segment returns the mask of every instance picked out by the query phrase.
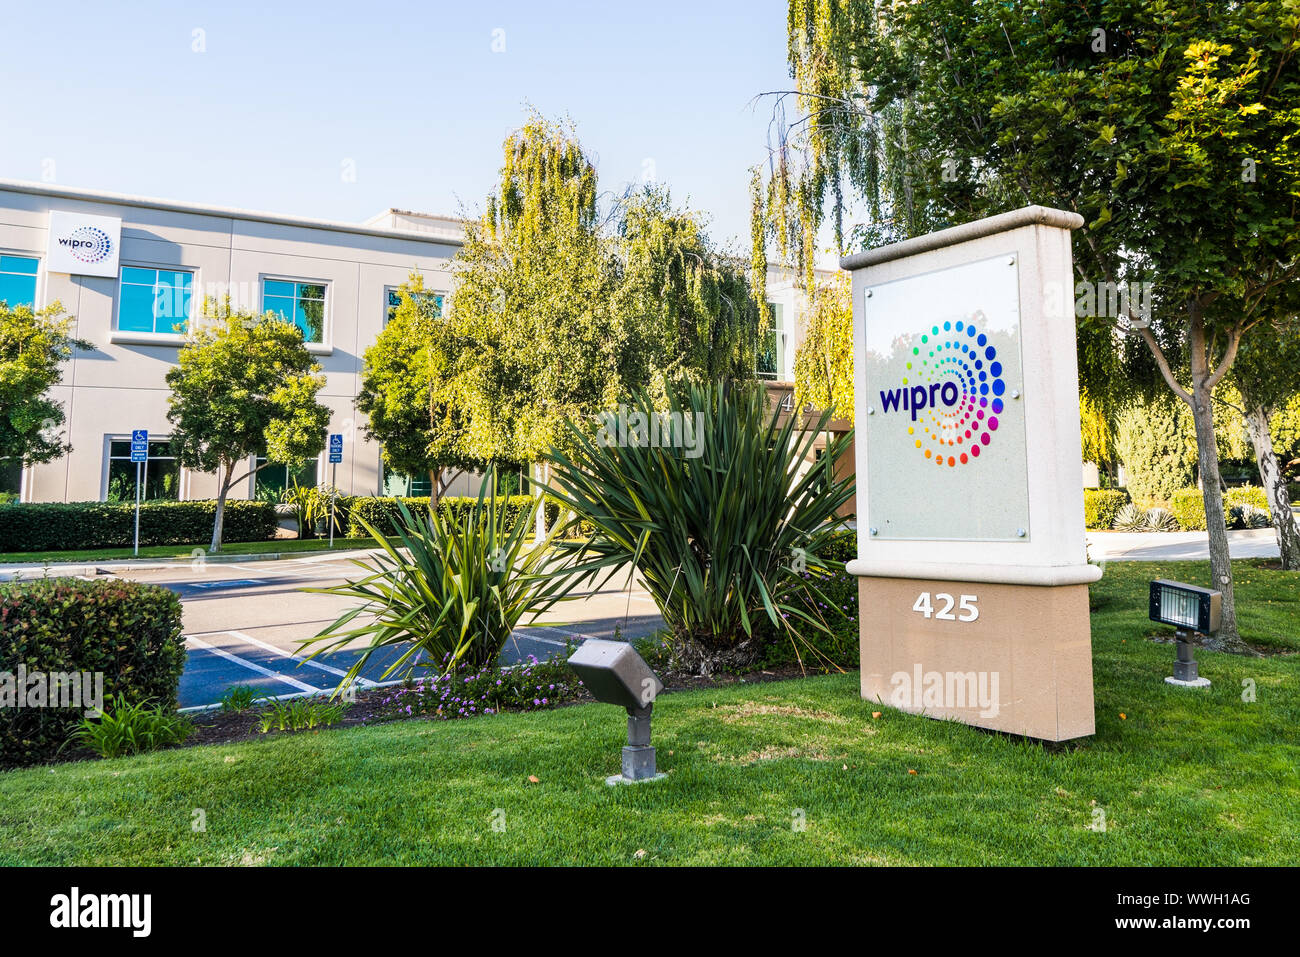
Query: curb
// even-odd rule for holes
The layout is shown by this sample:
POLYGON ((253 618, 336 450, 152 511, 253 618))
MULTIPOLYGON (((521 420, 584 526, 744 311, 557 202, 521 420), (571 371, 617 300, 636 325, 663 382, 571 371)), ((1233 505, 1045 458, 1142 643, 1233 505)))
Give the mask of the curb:
MULTIPOLYGON (((196 559, 186 556, 168 560, 148 559, 116 559, 100 563, 54 563, 11 567, 0 570, 0 581, 32 580, 50 577, 90 577, 122 571, 136 571, 178 569, 191 565, 196 559)), ((266 553, 239 555, 225 554, 209 555, 203 553, 202 564, 234 564, 242 562, 280 561, 299 560, 305 562, 357 558, 371 554, 376 549, 349 549, 337 551, 328 550, 266 553)))

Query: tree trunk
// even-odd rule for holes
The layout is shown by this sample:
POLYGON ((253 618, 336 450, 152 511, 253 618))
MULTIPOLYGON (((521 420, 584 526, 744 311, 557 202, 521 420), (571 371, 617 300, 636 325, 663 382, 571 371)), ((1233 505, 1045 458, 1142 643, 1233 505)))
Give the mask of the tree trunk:
POLYGON ((1244 645, 1239 634, 1235 609, 1233 578, 1213 417, 1212 393, 1215 382, 1211 358, 1208 354, 1204 324, 1197 305, 1193 305, 1189 332, 1191 387, 1187 394, 1193 417, 1197 444, 1199 476, 1201 480, 1208 538, 1213 589, 1222 593, 1222 617, 1219 631, 1205 640, 1206 647, 1221 650, 1244 651, 1244 645))
POLYGON ((429 470, 429 474, 431 485, 430 500, 430 508, 431 512, 436 511, 441 497, 441 468, 434 468, 429 470))
POLYGON ((220 481, 215 516, 213 535, 209 550, 210 554, 220 552, 222 538, 225 503, 227 499, 234 467, 233 462, 226 467, 224 477, 219 477, 220 481))
MULTIPOLYGON (((535 524, 535 541, 540 542, 546 538, 546 527, 545 502, 537 510, 535 524)), ((542 485, 546 480, 546 464, 540 462, 535 464, 534 469, 536 477, 535 486, 535 494, 541 499, 544 495, 542 485)))
POLYGON ((1270 410, 1259 406, 1249 406, 1246 412, 1245 420, 1255 454, 1262 487, 1267 495, 1272 521, 1281 555, 1282 569, 1290 571, 1300 570, 1300 528, 1290 504, 1288 483, 1273 449, 1269 426, 1270 410))

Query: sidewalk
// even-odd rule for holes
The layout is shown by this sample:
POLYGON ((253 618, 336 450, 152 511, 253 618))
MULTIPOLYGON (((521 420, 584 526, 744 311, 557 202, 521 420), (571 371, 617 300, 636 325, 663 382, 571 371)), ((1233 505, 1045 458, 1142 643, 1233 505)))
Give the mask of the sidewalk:
MULTIPOLYGON (((1089 558, 1094 561, 1132 561, 1209 560, 1208 537, 1206 531, 1129 533, 1125 532, 1089 531, 1086 536, 1089 558)), ((1230 554, 1232 558, 1277 558, 1280 554, 1273 528, 1228 531, 1230 554)))

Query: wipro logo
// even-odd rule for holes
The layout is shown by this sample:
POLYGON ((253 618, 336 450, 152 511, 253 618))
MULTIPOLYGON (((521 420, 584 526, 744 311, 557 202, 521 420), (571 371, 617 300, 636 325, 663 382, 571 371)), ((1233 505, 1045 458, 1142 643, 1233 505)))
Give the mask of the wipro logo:
POLYGON ((80 226, 66 237, 58 238, 57 243, 68 248, 72 256, 85 263, 98 263, 108 258, 112 250, 112 240, 106 232, 94 226, 80 226))
POLYGON ((901 387, 879 391, 883 413, 909 415, 908 434, 914 438, 915 448, 941 466, 954 467, 971 463, 990 444, 999 426, 1007 384, 997 350, 976 324, 984 315, 977 312, 971 320, 936 324, 913 345, 901 387))

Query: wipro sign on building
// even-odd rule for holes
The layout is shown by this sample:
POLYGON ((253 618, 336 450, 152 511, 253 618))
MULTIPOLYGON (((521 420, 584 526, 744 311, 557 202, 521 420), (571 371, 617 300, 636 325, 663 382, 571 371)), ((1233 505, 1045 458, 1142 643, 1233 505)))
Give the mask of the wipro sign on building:
POLYGON ((116 277, 118 273, 121 235, 121 218, 51 210, 49 214, 48 242, 46 268, 48 272, 104 277, 116 277))

